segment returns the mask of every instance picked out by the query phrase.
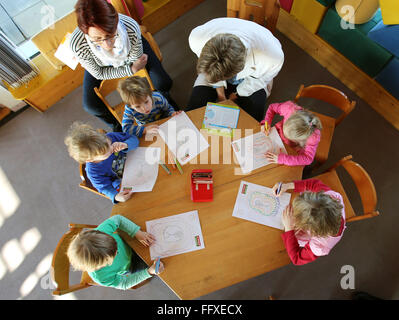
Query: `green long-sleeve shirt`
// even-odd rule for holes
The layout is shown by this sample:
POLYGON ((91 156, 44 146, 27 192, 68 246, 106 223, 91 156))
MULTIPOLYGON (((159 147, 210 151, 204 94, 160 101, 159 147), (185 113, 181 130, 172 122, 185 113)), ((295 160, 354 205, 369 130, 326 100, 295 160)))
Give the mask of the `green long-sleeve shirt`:
POLYGON ((117 253, 113 261, 112 265, 104 267, 98 270, 89 273, 90 277, 97 283, 104 286, 113 287, 119 289, 126 290, 147 279, 151 276, 146 269, 132 273, 129 271, 131 264, 132 250, 116 232, 119 229, 127 233, 129 236, 134 237, 141 227, 138 226, 128 219, 120 215, 115 215, 101 223, 96 229, 112 236, 117 243, 117 253))

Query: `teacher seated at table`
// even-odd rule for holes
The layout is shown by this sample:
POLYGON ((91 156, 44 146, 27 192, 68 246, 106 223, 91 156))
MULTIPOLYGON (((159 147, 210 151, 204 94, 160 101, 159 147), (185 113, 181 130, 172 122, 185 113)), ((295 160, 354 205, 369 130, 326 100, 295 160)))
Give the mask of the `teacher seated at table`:
POLYGON ((217 18, 193 29, 189 37, 189 46, 198 57, 197 70, 198 75, 188 105, 188 110, 194 109, 205 106, 209 102, 215 102, 230 99, 234 101, 254 118, 260 122, 264 117, 266 100, 270 94, 274 78, 280 70, 284 61, 284 55, 280 43, 269 30, 254 22, 235 18, 217 18))
POLYGON ((99 87, 102 80, 120 78, 131 76, 141 69, 146 67, 154 86, 172 105, 176 106, 169 96, 169 91, 172 86, 172 80, 166 72, 147 41, 142 35, 138 23, 130 17, 118 13, 112 5, 104 0, 78 0, 75 6, 78 26, 74 31, 72 35, 70 46, 81 65, 85 70, 83 84, 83 106, 84 110, 102 120, 115 131, 121 131, 121 126, 94 91, 94 87, 99 87))

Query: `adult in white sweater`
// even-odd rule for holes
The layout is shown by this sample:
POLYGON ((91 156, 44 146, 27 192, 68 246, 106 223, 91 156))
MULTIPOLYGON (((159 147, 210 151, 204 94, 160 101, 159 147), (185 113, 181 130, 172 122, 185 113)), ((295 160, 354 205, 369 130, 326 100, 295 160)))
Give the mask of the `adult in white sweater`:
POLYGON ((230 98, 257 120, 261 121, 264 116, 267 97, 270 95, 274 77, 279 73, 284 61, 284 55, 280 43, 268 29, 254 22, 235 18, 218 18, 210 21, 193 29, 189 37, 189 46, 198 57, 197 68, 198 75, 188 105, 188 110, 194 109, 205 106, 207 102, 216 102, 230 98))

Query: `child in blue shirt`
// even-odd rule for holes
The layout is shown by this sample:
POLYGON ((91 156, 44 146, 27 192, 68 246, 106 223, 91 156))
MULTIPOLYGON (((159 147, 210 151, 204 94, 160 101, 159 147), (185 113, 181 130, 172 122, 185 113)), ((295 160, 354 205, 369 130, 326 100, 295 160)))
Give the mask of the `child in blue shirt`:
POLYGON ((138 138, 134 135, 122 132, 101 133, 97 131, 89 125, 77 122, 72 124, 65 139, 65 143, 68 147, 69 155, 80 163, 86 163, 86 170, 87 176, 92 184, 98 191, 111 199, 113 203, 128 201, 133 194, 129 191, 119 191, 125 161, 127 152, 136 148, 139 146, 138 138))
POLYGON ((146 78, 135 76, 120 80, 118 87, 118 91, 125 105, 125 109, 122 121, 122 131, 140 137, 145 133, 156 134, 158 131, 158 126, 152 125, 144 127, 145 124, 167 117, 178 115, 181 111, 177 112, 174 109, 168 102, 166 98, 162 96, 159 92, 153 92, 146 78), (137 125, 134 124, 135 121, 137 125))

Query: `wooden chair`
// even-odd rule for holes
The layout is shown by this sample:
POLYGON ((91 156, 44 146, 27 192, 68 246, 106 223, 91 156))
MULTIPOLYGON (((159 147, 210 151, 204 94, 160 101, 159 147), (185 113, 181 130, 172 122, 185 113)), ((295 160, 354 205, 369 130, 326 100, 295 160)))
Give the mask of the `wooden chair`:
POLYGON ((321 121, 323 128, 321 134, 321 139, 318 146, 315 157, 316 164, 313 169, 325 163, 328 158, 330 148, 334 131, 337 125, 339 125, 346 116, 352 111, 356 104, 356 101, 350 101, 346 95, 338 89, 325 85, 313 85, 306 87, 302 84, 294 100, 297 104, 300 98, 312 98, 326 102, 342 110, 342 114, 337 118, 333 118, 316 112, 312 112, 317 115, 321 121))
POLYGON ((257 23, 267 28, 273 33, 275 32, 277 22, 280 8, 280 4, 278 0, 227 0, 227 17, 239 18, 252 21, 257 23))
MULTIPOLYGON (((108 80, 103 80, 100 85, 99 88, 95 87, 94 90, 97 95, 102 101, 117 120, 121 125, 124 111, 124 107, 125 105, 121 99, 118 92, 116 90, 118 83, 121 79, 112 79, 108 80)), ((160 50, 158 46, 150 33, 146 31, 146 27, 140 26, 143 35, 149 43, 154 52, 157 56, 160 61, 162 61, 162 55, 160 50)), ((154 86, 146 69, 145 68, 140 70, 133 75, 137 76, 144 77, 148 80, 152 90, 155 90, 154 86)))
MULTIPOLYGON (((69 230, 61 238, 53 254, 53 257, 50 272, 52 279, 58 287, 51 293, 54 295, 62 295, 93 286, 101 286, 92 280, 87 272, 82 272, 81 280, 79 284, 70 285, 69 281, 70 263, 67 255, 67 251, 70 243, 74 236, 80 233, 84 229, 92 229, 97 227, 96 225, 76 224, 71 223, 69 226, 69 230)), ((148 279, 131 288, 129 289, 137 289, 149 282, 148 279)))
POLYGON ((87 176, 85 168, 85 164, 79 164, 79 169, 81 180, 82 180, 79 186, 84 189, 92 192, 108 199, 109 199, 107 196, 101 193, 93 186, 91 182, 87 176))
POLYGON ((380 215, 376 209, 377 203, 377 197, 375 187, 371 178, 364 168, 357 163, 351 160, 352 156, 350 155, 343 158, 327 170, 324 173, 312 178, 321 180, 333 190, 341 194, 345 205, 346 221, 351 222, 369 218, 380 215), (356 215, 343 187, 340 179, 337 174, 336 169, 341 166, 347 171, 347 172, 354 182, 358 191, 359 192, 363 208, 363 214, 359 215, 356 215))
POLYGON ((67 250, 71 241, 73 237, 79 233, 85 228, 94 228, 98 227, 94 225, 78 224, 69 224, 69 231, 64 234, 60 240, 54 252, 50 271, 52 279, 56 284, 57 288, 53 291, 52 295, 63 295, 71 292, 90 287, 90 286, 97 285, 90 277, 87 272, 82 272, 81 280, 80 283, 72 285, 69 284, 69 279, 70 265, 69 260, 67 254, 67 250))

